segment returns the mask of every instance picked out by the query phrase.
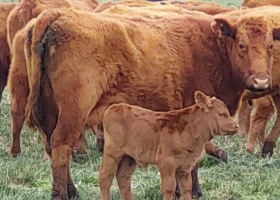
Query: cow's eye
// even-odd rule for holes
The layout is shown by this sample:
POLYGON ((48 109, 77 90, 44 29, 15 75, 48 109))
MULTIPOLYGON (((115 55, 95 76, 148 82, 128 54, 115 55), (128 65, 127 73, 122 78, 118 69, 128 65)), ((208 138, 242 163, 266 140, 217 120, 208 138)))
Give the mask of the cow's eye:
POLYGON ((269 49, 273 49, 273 44, 269 46, 269 49))

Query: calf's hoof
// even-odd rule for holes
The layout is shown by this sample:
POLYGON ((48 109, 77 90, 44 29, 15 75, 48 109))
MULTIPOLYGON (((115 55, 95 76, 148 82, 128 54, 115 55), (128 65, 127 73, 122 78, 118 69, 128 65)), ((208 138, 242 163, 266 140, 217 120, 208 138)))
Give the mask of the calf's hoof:
POLYGON ((104 139, 102 138, 98 138, 97 137, 96 146, 99 152, 103 153, 104 143, 104 139))
POLYGON ((21 153, 21 149, 20 148, 12 147, 10 149, 10 153, 12 157, 16 157, 21 153))
POLYGON ((265 158, 268 156, 271 157, 273 155, 274 151, 273 151, 276 146, 274 142, 267 142, 267 140, 264 144, 263 148, 262 149, 262 157, 265 158))
POLYGON ((222 150, 219 150, 218 155, 219 155, 219 159, 225 163, 228 163, 228 157, 226 152, 222 150))

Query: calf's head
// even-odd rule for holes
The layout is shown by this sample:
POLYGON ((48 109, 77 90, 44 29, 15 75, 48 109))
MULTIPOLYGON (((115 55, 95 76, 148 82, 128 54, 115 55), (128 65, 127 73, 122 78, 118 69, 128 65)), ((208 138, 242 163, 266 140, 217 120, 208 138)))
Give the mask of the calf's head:
POLYGON ((238 130, 239 126, 238 125, 230 114, 224 102, 214 97, 211 98, 203 93, 199 91, 195 91, 195 101, 198 106, 203 110, 203 116, 201 116, 203 119, 205 124, 210 128, 213 135, 231 135, 235 134, 238 130))
POLYGON ((272 86, 271 70, 273 61, 273 40, 280 40, 280 27, 273 28, 270 21, 265 16, 252 13, 248 13, 238 16, 240 17, 235 17, 227 15, 216 16, 213 23, 211 25, 212 29, 225 44, 229 60, 231 64, 231 69, 234 80, 246 88, 254 92, 259 92, 270 89, 272 86))

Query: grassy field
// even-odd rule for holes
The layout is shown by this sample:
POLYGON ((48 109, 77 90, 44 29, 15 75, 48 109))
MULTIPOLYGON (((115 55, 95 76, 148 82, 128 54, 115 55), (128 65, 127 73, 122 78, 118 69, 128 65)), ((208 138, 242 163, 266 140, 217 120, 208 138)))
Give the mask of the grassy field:
MULTIPOLYGON (((280 200, 280 152, 278 147, 272 159, 260 159, 257 152, 255 155, 248 155, 245 151, 244 145, 246 140, 237 136, 216 138, 214 142, 228 152, 229 160, 228 164, 221 163, 214 158, 206 156, 201 164, 199 174, 199 178, 204 195, 203 199, 212 200, 280 200)), ((17 158, 11 158, 8 153, 11 138, 10 123, 10 106, 9 97, 6 90, 0 108, 1 125, 0 123, 0 200, 25 200, 50 199, 51 189, 51 173, 50 162, 47 160, 42 160, 43 148, 41 141, 37 133, 31 133, 28 129, 24 128, 22 136, 22 154, 17 158)), ((82 200, 96 200, 100 199, 100 194, 98 185, 97 172, 100 160, 100 156, 95 147, 95 140, 91 133, 87 134, 89 154, 88 155, 88 161, 83 164, 71 163, 71 173, 82 200)), ((146 169, 137 170, 133 177, 133 192, 136 200, 156 200, 161 199, 159 174, 155 167, 151 166, 146 169)), ((112 189, 112 199, 116 200, 120 199, 115 180, 112 189)), ((240 5, 241 0, 231 1, 216 0, 225 5, 240 5)))

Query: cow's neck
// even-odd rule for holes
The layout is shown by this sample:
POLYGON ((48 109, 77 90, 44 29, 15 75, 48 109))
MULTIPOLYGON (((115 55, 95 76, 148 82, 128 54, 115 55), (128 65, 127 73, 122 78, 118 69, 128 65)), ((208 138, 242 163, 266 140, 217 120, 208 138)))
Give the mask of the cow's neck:
POLYGON ((214 90, 216 97, 224 101, 231 115, 234 115, 237 109, 239 102, 239 100, 244 90, 243 80, 242 80, 232 72, 232 66, 230 60, 229 50, 231 49, 231 44, 233 43, 228 43, 226 48, 226 44, 222 44, 218 50, 217 59, 220 63, 216 66, 219 68, 222 79, 220 83, 221 84, 213 84, 214 86, 214 90))

